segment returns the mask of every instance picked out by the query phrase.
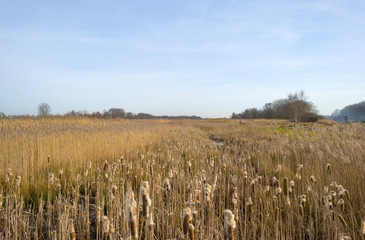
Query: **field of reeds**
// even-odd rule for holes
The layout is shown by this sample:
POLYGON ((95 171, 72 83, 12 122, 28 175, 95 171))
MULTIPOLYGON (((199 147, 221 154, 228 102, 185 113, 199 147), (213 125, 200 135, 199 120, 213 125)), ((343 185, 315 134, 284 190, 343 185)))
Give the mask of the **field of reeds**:
POLYGON ((359 123, 343 124, 326 121, 304 125, 283 121, 193 120, 117 120, 57 118, 1 119, 0 124, 0 234, 0 239, 337 239, 365 239, 365 125, 359 123))

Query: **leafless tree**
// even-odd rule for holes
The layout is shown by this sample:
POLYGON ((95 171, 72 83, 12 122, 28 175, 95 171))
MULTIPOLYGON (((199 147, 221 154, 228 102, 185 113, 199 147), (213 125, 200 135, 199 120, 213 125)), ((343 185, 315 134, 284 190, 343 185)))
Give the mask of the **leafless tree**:
POLYGON ((38 110, 38 115, 41 116, 46 116, 50 114, 51 112, 51 108, 49 104, 47 103, 41 103, 40 105, 39 103, 38 110))

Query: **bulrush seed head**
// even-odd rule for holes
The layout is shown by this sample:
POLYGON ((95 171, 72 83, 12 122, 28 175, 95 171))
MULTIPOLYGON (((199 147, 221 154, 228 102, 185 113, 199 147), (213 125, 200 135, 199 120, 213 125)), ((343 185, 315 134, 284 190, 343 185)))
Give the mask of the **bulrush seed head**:
POLYGON ((141 214, 144 219, 147 219, 149 216, 150 209, 151 205, 150 192, 149 182, 147 181, 143 181, 140 188, 140 198, 139 203, 141 207, 142 205, 142 210, 141 214))
POLYGON ((249 197, 245 204, 246 204, 246 205, 248 208, 250 213, 254 212, 253 211, 253 202, 251 198, 252 197, 249 197))
POLYGON ((11 181, 13 176, 12 171, 10 167, 8 167, 5 175, 5 182, 10 182, 11 181))
POLYGON ((51 185, 54 183, 54 174, 52 173, 48 173, 48 184, 51 185))
POLYGON ((284 191, 284 195, 287 196, 289 195, 289 182, 287 177, 285 177, 283 183, 284 191))
POLYGON ((18 175, 16 179, 16 187, 20 187, 21 181, 21 176, 18 175))
POLYGON ((92 163, 89 159, 87 166, 88 169, 91 169, 92 167, 92 163))
POLYGON ((183 213, 183 231, 184 235, 188 234, 189 223, 190 225, 192 221, 192 216, 191 209, 189 207, 185 207, 187 208, 184 208, 183 213))
POLYGON ((106 171, 108 170, 108 162, 109 161, 105 160, 103 166, 103 170, 106 171))
POLYGON ((339 199, 337 202, 338 205, 342 212, 346 211, 345 210, 345 203, 343 199, 339 199))
POLYGON ((226 209, 222 212, 224 212, 224 224, 225 236, 225 240, 233 240, 234 238, 234 231, 236 227, 236 224, 234 215, 231 210, 227 209, 226 209))
POLYGON ((163 185, 164 192, 166 193, 170 192, 171 188, 170 182, 169 178, 165 178, 163 185))
POLYGON ((106 240, 109 234, 109 233, 110 226, 108 216, 103 216, 102 219, 102 234, 105 240, 106 240))
POLYGON ((317 183, 317 180, 315 176, 313 175, 310 176, 310 181, 313 183, 317 183))
POLYGON ((138 239, 138 231, 137 212, 137 204, 134 198, 134 194, 132 190, 129 187, 126 193, 126 219, 129 223, 131 231, 131 234, 134 239, 138 239))
POLYGON ((328 162, 326 165, 326 171, 329 172, 330 172, 331 168, 331 166, 328 162))
POLYGON ((204 200, 206 203, 210 203, 211 197, 211 186, 208 184, 204 184, 203 192, 204 200))
POLYGON ((361 230, 360 231, 362 235, 365 235, 365 220, 362 220, 361 225, 361 230))
POLYGON ((60 169, 59 172, 59 177, 58 175, 59 179, 62 179, 62 177, 64 173, 63 169, 60 169))
POLYGON ((250 186, 253 194, 254 192, 255 194, 255 182, 253 179, 250 184, 250 186))
POLYGON ((70 239, 74 240, 76 239, 76 235, 74 227, 74 220, 72 219, 68 219, 68 232, 70 236, 70 239))
POLYGON ((190 240, 194 240, 194 229, 195 229, 193 225, 193 224, 190 223, 189 226, 189 236, 190 240))

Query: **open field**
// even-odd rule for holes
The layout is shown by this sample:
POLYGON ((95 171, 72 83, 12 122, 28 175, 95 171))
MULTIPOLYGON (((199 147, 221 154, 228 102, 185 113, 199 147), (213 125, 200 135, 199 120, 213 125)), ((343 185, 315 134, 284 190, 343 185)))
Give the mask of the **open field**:
POLYGON ((365 239, 365 173, 365 124, 342 124, 323 120, 316 124, 298 125, 282 120, 108 120, 81 118, 46 118, 42 119, 0 119, 0 192, 0 239, 200 239, 365 239))

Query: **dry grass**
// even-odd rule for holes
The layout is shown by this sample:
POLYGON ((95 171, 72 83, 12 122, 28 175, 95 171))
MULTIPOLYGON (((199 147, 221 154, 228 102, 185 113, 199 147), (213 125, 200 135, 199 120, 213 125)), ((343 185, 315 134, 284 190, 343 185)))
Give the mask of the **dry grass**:
POLYGON ((363 124, 338 124, 326 121, 315 124, 297 125, 284 121, 190 120, 107 120, 54 118, 50 119, 11 119, 0 120, 0 163, 3 170, 0 175, 1 190, 0 239, 180 239, 307 239, 363 239, 365 210, 364 197, 365 128, 363 124))

